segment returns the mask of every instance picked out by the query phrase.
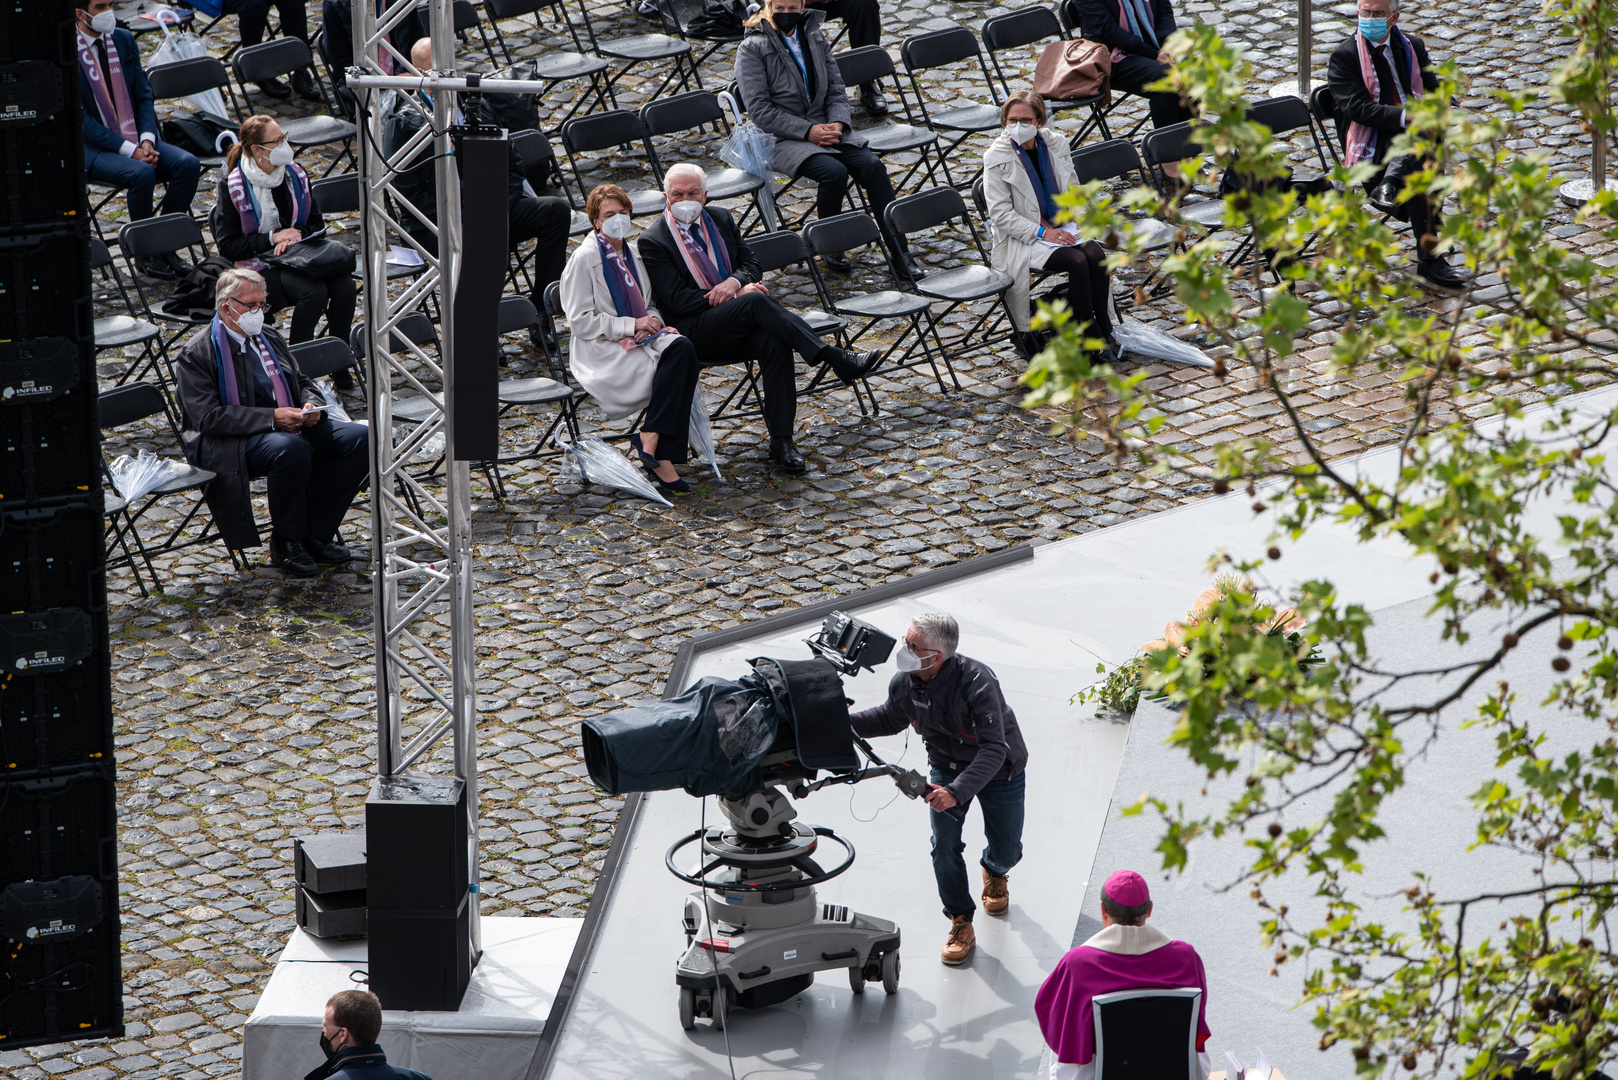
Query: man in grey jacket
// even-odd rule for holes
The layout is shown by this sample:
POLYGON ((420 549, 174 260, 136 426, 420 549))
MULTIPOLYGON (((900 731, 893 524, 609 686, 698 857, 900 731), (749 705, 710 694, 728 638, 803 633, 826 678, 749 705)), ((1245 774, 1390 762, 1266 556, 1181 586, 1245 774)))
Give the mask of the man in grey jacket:
POLYGON ((951 919, 951 931, 940 957, 946 965, 964 963, 976 943, 972 923, 975 906, 969 888, 963 855, 962 825, 970 802, 975 796, 982 807, 987 844, 981 858, 984 910, 992 915, 1003 915, 1009 906, 1008 873, 1021 860, 1025 775, 1028 753, 1012 710, 1007 706, 994 673, 986 664, 956 654, 959 632, 954 618, 933 612, 915 617, 895 658, 900 671, 890 681, 888 701, 850 716, 852 728, 864 737, 891 735, 913 726, 927 747, 932 789, 925 799, 931 809, 932 862, 945 916, 951 919))
MULTIPOLYGON (((865 192, 877 222, 882 226, 884 209, 896 198, 883 160, 866 146, 867 140, 852 128, 848 99, 839 68, 831 59, 830 45, 820 29, 827 13, 819 10, 804 11, 803 0, 766 0, 765 6, 748 21, 749 32, 738 47, 734 73, 747 115, 758 127, 776 136, 773 169, 784 175, 813 180, 817 185, 817 215, 823 219, 842 213, 851 177, 865 192)), ((891 235, 883 224, 884 240, 901 273, 914 280, 918 274, 902 236, 891 235)), ((821 256, 828 269, 847 273, 852 267, 845 254, 837 253, 821 256)))

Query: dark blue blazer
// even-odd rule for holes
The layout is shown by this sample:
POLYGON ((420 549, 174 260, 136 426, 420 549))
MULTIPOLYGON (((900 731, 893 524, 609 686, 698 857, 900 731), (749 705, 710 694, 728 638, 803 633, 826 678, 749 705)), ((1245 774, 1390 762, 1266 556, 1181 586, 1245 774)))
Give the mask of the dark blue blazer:
POLYGON ((1081 34, 1086 39, 1102 43, 1115 50, 1155 60, 1163 42, 1176 31, 1177 27, 1171 0, 1148 0, 1148 6, 1153 12, 1153 28, 1160 44, 1156 47, 1119 25, 1122 9, 1121 0, 1068 0, 1081 34))
MULTIPOLYGON (((157 135, 159 131, 152 92, 140 62, 139 51, 132 32, 119 27, 113 31, 113 42, 118 54, 136 118, 138 131, 157 135)), ((124 141, 112 117, 101 118, 90 82, 80 69, 84 121, 84 137, 86 147, 113 153, 119 153, 124 141)))

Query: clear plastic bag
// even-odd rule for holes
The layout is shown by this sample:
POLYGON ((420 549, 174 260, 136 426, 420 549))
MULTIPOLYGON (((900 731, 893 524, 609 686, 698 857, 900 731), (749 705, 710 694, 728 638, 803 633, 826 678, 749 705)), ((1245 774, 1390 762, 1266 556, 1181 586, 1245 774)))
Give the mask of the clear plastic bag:
POLYGON ((666 506, 673 506, 657 490, 636 465, 595 436, 587 436, 574 443, 562 442, 561 478, 565 481, 586 484, 599 484, 619 489, 666 506))
POLYGON ((185 463, 176 459, 159 457, 148 450, 141 449, 135 456, 123 455, 114 460, 108 467, 115 488, 126 503, 132 503, 171 480, 184 474, 188 467, 185 463))
POLYGON ((718 737, 720 746, 732 765, 762 755, 773 742, 776 734, 773 701, 761 691, 747 690, 715 698, 712 705, 718 724, 718 737))
POLYGON ((326 406, 326 415, 334 419, 345 422, 353 422, 330 380, 322 379, 315 382, 320 389, 326 406))
MULTIPOLYGON (((171 24, 178 25, 180 16, 171 9, 163 8, 150 11, 149 16, 158 23, 164 34, 164 40, 146 64, 147 70, 169 63, 208 56, 206 45, 198 35, 188 30, 174 31, 170 29, 171 24)), ((209 115, 229 127, 237 127, 230 120, 231 113, 227 111, 221 90, 214 88, 182 99, 189 108, 209 115)))
POLYGON ((1214 360, 1201 350, 1160 330, 1145 325, 1133 319, 1126 319, 1115 322, 1114 335, 1124 353, 1204 368, 1214 368, 1214 360))
POLYGON ((693 396, 688 437, 689 446, 710 463, 716 479, 722 482, 723 478, 717 465, 715 442, 710 422, 708 400, 699 386, 693 396))
POLYGON ((773 232, 780 227, 770 182, 776 137, 744 118, 733 96, 727 92, 720 92, 716 97, 730 112, 733 118, 732 130, 719 151, 719 156, 726 164, 766 180, 765 185, 757 192, 759 205, 768 229, 773 232))

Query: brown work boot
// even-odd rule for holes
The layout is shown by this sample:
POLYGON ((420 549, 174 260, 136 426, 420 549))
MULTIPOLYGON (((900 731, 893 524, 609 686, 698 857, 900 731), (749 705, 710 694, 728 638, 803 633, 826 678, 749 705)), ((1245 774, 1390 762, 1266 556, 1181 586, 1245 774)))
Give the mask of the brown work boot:
POLYGON ((970 954, 975 944, 975 933, 971 920, 966 916, 953 916, 952 921, 952 928, 948 939, 941 952, 942 962, 949 965, 958 965, 964 962, 970 954))
POLYGON ((984 884, 984 888, 981 898, 984 909, 989 915, 1003 915, 1009 906, 1009 897, 1008 880, 1006 876, 991 874, 986 867, 982 869, 984 884))

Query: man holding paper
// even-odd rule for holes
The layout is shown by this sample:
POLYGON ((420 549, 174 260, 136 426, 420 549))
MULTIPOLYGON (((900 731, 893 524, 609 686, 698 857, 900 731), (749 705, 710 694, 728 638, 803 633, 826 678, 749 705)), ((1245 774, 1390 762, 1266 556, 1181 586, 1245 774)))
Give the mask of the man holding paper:
POLYGON ((1130 869, 1113 873, 1102 886, 1102 930, 1065 955, 1037 993, 1034 1010, 1051 1053, 1050 1080, 1094 1080, 1095 1041, 1092 1000, 1097 996, 1119 991, 1194 987, 1203 990, 1198 1006, 1197 1043, 1199 1072, 1202 1080, 1209 1078, 1210 1061, 1205 1049, 1210 1032, 1206 1022, 1207 984, 1202 961, 1191 944, 1173 939, 1145 923, 1153 910, 1145 878, 1130 869))
POLYGON ((266 286, 262 275, 248 269, 230 269, 221 274, 216 285, 216 316, 178 354, 175 365, 183 422, 182 445, 192 464, 218 474, 205 493, 212 517, 230 549, 253 547, 261 543, 250 500, 249 484, 252 477, 267 476, 271 530, 270 563, 295 577, 315 576, 320 566, 347 562, 352 556, 337 538, 337 529, 369 471, 367 428, 326 417, 321 389, 301 372, 283 337, 264 325, 266 286))

